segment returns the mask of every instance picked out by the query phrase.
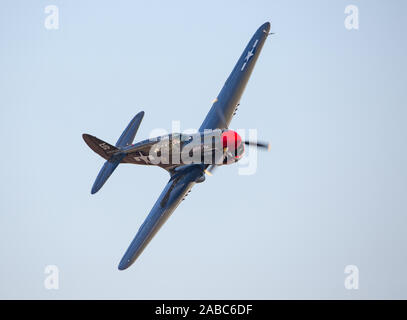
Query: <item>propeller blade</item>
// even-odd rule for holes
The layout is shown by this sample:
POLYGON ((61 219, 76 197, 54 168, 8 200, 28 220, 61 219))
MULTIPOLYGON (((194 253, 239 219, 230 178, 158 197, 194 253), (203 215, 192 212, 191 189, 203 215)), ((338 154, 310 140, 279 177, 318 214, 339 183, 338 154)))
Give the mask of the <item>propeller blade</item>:
POLYGON ((248 141, 244 141, 245 144, 250 146, 254 146, 259 148, 266 149, 270 152, 271 144, 267 142, 256 142, 248 141))
POLYGON ((207 170, 206 168, 204 171, 207 175, 212 176, 213 176, 214 172, 215 170, 216 172, 216 168, 217 166, 215 165, 210 165, 207 170))

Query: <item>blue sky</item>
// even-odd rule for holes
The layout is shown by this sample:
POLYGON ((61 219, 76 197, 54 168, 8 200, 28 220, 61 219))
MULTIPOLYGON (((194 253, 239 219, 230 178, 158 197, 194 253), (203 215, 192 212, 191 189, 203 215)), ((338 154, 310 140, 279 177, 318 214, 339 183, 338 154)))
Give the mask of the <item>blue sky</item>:
POLYGON ((191 1, 50 1, 2 1, 0 5, 0 129, 3 145, 0 167, 1 186, 0 217, 0 298, 78 299, 182 299, 377 298, 407 298, 406 253, 406 115, 406 5, 401 1, 208 1, 196 3, 191 1), (204 183, 196 186, 157 235, 134 266, 123 272, 117 271, 117 264, 166 183, 169 175, 162 169, 128 165, 121 165, 98 194, 91 196, 90 189, 103 161, 86 146, 81 137, 85 132, 114 143, 132 117, 141 110, 147 112, 135 140, 146 139, 153 128, 171 129, 172 120, 180 121, 182 130, 199 126, 252 34, 264 21, 271 21, 275 35, 267 40, 230 128, 257 128, 259 139, 272 141, 271 153, 259 153, 256 175, 238 176, 238 166, 222 167, 204 183), (344 28, 345 8, 349 3, 359 7, 359 31, 344 28), (59 269, 59 290, 45 290, 44 283, 46 265, 57 265, 59 269), (344 288, 346 265, 358 265, 360 280, 358 291, 344 288), (46 5, 57 5, 59 9, 59 30, 47 30, 44 26, 46 5))

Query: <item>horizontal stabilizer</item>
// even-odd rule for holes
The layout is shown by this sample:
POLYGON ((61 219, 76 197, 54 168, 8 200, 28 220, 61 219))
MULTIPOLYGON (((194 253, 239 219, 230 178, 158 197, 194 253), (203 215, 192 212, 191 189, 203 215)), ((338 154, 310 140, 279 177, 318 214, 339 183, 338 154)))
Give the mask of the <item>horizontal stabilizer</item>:
POLYGON ((93 194, 100 190, 100 189, 111 175, 120 163, 122 159, 122 157, 117 157, 119 158, 112 160, 114 161, 106 161, 103 166, 98 175, 93 185, 91 192, 93 194))
POLYGON ((139 127, 144 116, 144 111, 141 111, 132 119, 118 140, 116 144, 116 147, 125 147, 132 144, 133 142, 139 127))
POLYGON ((116 146, 114 146, 89 134, 82 134, 83 138, 87 145, 96 153, 106 160, 95 181, 91 190, 92 194, 96 193, 105 183, 110 176, 121 162, 127 155, 122 148, 132 144, 141 122, 144 116, 144 112, 141 111, 132 119, 117 141, 116 146))

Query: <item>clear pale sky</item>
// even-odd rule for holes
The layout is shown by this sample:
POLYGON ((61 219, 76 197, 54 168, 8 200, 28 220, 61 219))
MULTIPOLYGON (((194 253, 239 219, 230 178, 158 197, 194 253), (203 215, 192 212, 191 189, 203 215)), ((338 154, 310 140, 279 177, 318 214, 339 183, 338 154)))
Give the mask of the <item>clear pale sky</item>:
POLYGON ((406 81, 406 5, 404 1, 153 1, 16 1, 0 1, 0 127, 2 146, 0 162, 0 298, 73 299, 206 299, 324 299, 407 298, 407 224, 406 81), (91 196, 90 189, 103 161, 86 146, 80 134, 87 132, 114 144, 130 119, 141 110, 147 112, 135 140, 146 139, 154 128, 171 129, 172 120, 180 120, 182 130, 199 126, 252 34, 265 21, 271 21, 275 35, 267 40, 230 128, 257 128, 259 139, 272 141, 271 153, 259 153, 256 175, 238 176, 238 166, 221 167, 204 183, 195 186, 134 265, 126 271, 117 271, 119 261, 168 180, 168 174, 161 168, 121 165, 98 194, 91 196), (346 30, 344 8, 351 3, 359 8, 359 30, 346 30), (44 26, 46 5, 56 5, 59 9, 59 30, 47 30, 44 26), (59 290, 47 290, 44 286, 46 265, 56 265, 59 269, 59 290), (359 270, 359 290, 347 290, 344 285, 346 265, 356 265, 359 270))

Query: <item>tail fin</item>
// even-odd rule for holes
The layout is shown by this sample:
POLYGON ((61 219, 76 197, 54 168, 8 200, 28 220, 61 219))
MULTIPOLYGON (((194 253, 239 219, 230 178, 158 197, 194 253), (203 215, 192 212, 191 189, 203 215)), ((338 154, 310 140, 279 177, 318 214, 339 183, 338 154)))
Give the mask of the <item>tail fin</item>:
POLYGON ((88 134, 82 134, 83 138, 87 145, 96 153, 106 160, 109 160, 112 156, 114 154, 120 151, 121 150, 116 147, 111 145, 106 142, 88 134))
POLYGON ((132 144, 144 115, 144 111, 140 111, 130 122, 118 140, 115 147, 95 137, 88 134, 83 134, 83 139, 91 149, 107 161, 105 162, 96 179, 93 185, 91 192, 93 194, 100 190, 100 189, 117 167, 126 155, 124 152, 121 152, 121 148, 132 144))

